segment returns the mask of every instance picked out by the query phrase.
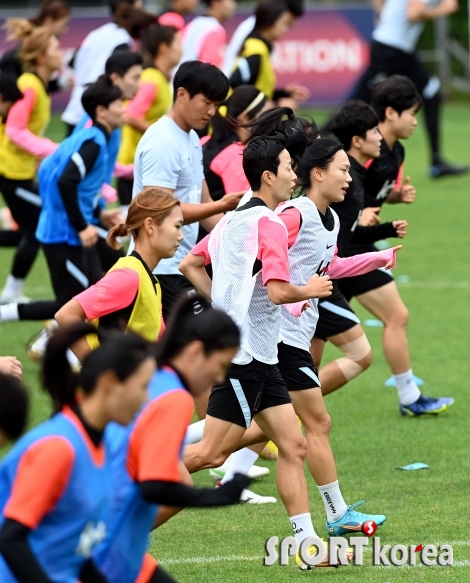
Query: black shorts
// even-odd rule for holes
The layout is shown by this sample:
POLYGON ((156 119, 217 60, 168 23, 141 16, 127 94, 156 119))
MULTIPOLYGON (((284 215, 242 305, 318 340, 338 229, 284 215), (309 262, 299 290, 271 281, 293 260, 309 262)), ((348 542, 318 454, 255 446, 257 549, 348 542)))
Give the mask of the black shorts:
POLYGON ((243 365, 232 364, 223 383, 214 387, 211 392, 208 405, 207 414, 213 417, 227 421, 248 428, 251 424, 254 415, 272 407, 292 403, 285 383, 276 365, 269 365, 253 359, 249 364, 243 365))
POLYGON ((320 299, 318 304, 319 312, 319 318, 314 336, 323 340, 344 332, 361 323, 359 319, 339 289, 336 281, 334 281, 332 295, 327 298, 320 299))
MULTIPOLYGON (((393 281, 393 278, 391 274, 381 269, 377 269, 373 271, 359 276, 342 278, 338 280, 338 285, 341 292, 348 301, 353 297, 360 295, 381 287, 393 281)), ((374 245, 350 246, 348 249, 348 255, 353 255, 378 251, 374 245)))
POLYGON ((190 282, 182 275, 175 274, 165 275, 156 274, 159 281, 162 293, 162 307, 163 317, 166 322, 169 318, 173 307, 177 300, 183 295, 195 290, 190 282))
POLYGON ((397 48, 386 45, 374 40, 371 44, 371 59, 368 67, 348 99, 360 99, 370 103, 370 98, 371 88, 379 81, 392 75, 397 74, 406 76, 412 80, 421 96, 426 99, 426 89, 429 89, 431 76, 426 68, 417 57, 415 53, 406 53, 397 48))
POLYGON ((38 184, 32 180, 13 180, 0 176, 0 190, 11 212, 13 218, 22 230, 30 231, 34 234, 37 227, 42 206, 42 202, 39 195, 38 184))
POLYGON ((278 357, 279 361, 278 365, 279 371, 289 391, 305 390, 321 386, 318 376, 318 370, 315 366, 310 352, 281 342, 278 345, 278 357))

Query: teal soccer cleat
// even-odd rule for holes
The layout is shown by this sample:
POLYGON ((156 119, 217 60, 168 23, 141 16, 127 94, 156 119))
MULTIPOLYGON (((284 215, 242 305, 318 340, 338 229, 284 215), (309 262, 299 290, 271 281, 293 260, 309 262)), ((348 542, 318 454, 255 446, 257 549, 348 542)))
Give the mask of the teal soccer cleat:
POLYGON ((383 515, 377 515, 367 514, 355 511, 355 508, 364 503, 364 499, 351 506, 349 506, 345 514, 340 519, 335 522, 331 522, 326 521, 326 531, 329 536, 340 536, 346 534, 350 534, 354 532, 362 532, 364 523, 367 521, 371 520, 375 522, 378 527, 386 521, 386 517, 383 515))

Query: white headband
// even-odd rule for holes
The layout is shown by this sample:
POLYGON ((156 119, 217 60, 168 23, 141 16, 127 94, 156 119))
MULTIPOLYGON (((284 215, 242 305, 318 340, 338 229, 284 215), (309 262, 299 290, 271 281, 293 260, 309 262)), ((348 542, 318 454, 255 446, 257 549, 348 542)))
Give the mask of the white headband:
POLYGON ((265 94, 262 92, 260 92, 247 108, 239 115, 247 114, 260 104, 265 97, 265 94))

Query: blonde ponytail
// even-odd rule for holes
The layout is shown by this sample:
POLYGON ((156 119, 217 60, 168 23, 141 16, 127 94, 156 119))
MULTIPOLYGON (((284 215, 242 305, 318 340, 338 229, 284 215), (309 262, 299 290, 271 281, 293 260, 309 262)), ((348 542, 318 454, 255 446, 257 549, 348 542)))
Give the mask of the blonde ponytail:
POLYGON ((21 40, 19 52, 19 56, 25 70, 29 71, 33 69, 39 55, 46 53, 52 34, 48 27, 37 27, 28 20, 20 18, 12 18, 5 22, 4 27, 9 33, 7 37, 8 40, 21 40))

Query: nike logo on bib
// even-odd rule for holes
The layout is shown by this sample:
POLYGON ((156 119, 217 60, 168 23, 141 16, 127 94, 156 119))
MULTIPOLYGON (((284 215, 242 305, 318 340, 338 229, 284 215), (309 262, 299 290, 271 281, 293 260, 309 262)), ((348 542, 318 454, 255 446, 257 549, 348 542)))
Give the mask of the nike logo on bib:
POLYGON ((326 249, 331 249, 329 248, 333 247, 333 244, 329 246, 327 244, 326 249))

